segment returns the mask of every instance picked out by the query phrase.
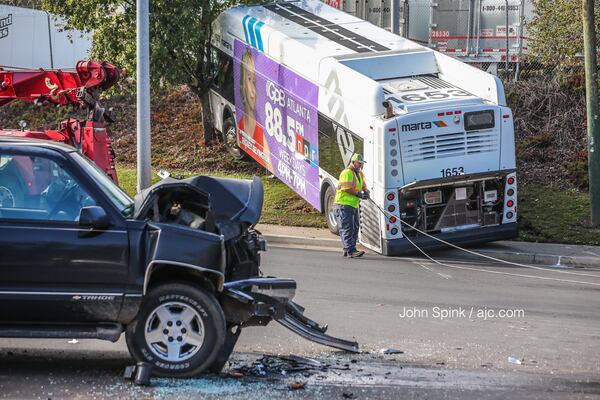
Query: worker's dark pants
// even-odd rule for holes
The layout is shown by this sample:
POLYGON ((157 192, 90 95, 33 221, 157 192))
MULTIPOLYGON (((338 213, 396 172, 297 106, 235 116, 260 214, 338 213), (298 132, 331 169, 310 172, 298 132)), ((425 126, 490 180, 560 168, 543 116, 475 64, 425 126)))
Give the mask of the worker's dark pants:
POLYGON ((343 249, 345 253, 351 253, 356 251, 356 243, 358 238, 359 224, 359 218, 358 209, 350 206, 336 204, 335 214, 338 223, 340 236, 343 244, 343 249))

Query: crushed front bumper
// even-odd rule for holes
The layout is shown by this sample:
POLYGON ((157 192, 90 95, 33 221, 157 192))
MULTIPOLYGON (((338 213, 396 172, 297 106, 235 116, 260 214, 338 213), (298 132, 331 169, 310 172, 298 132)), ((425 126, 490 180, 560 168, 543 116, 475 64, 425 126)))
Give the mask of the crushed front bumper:
POLYGON ((272 278, 254 278, 225 283, 223 293, 222 304, 228 324, 237 324, 242 327, 251 326, 265 326, 273 319, 293 332, 308 340, 331 347, 352 352, 360 352, 359 343, 334 337, 326 334, 327 326, 322 326, 304 316, 304 308, 293 302, 297 283, 293 279, 272 278))

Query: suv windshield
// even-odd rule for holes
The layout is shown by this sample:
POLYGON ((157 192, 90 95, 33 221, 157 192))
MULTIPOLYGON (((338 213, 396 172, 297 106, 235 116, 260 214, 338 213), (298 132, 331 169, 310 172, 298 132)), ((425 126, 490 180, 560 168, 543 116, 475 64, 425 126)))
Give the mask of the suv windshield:
POLYGON ((121 212, 124 216, 129 217, 133 214, 134 208, 134 201, 119 187, 95 164, 87 158, 79 153, 74 152, 73 157, 98 184, 101 189, 110 200, 121 212))

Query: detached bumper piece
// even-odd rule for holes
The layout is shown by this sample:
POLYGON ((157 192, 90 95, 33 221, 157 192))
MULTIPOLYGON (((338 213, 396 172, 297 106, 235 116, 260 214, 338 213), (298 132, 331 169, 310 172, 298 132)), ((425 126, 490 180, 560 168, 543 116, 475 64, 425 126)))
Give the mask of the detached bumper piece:
POLYGON ((352 352, 360 352, 359 343, 334 337, 326 334, 327 326, 322 326, 304 316, 304 308, 293 302, 296 288, 296 282, 290 279, 274 278, 256 278, 229 282, 224 285, 224 295, 222 303, 228 324, 237 324, 243 327, 249 326, 266 325, 273 319, 293 332, 308 340, 331 347, 352 352))
POLYGON ((286 306, 286 311, 283 318, 276 321, 296 334, 297 334, 308 340, 327 346, 356 353, 360 352, 359 343, 338 338, 325 334, 327 326, 321 327, 315 322, 305 317, 303 314, 304 309, 290 300, 286 306))

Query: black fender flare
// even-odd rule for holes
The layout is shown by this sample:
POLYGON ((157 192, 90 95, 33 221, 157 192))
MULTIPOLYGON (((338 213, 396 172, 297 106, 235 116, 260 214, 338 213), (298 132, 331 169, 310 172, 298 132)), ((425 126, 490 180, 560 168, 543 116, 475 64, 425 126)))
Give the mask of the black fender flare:
POLYGON ((217 292, 222 292, 224 287, 224 281, 225 279, 223 273, 212 269, 209 269, 195 265, 179 262, 167 260, 152 260, 149 264, 145 271, 143 289, 142 295, 146 295, 152 274, 161 266, 167 266, 171 268, 181 269, 189 271, 199 272, 211 281, 215 286, 217 292))

